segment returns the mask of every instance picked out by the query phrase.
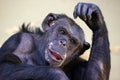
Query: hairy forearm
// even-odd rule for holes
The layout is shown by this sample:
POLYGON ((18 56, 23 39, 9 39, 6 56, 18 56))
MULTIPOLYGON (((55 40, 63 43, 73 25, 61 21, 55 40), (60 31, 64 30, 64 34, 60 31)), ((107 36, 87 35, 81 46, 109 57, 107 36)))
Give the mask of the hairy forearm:
MULTIPOLYGON (((92 80, 105 80, 109 79, 110 64, 110 50, 109 45, 108 34, 107 29, 100 29, 100 30, 93 33, 92 47, 89 60, 88 62, 88 66, 87 75, 90 74, 92 75, 90 76, 94 76, 91 74, 96 74, 95 76, 97 77, 90 77, 95 79, 90 79, 92 80), (90 72, 92 73, 89 73, 90 72)), ((106 28, 105 25, 104 28, 106 28)))

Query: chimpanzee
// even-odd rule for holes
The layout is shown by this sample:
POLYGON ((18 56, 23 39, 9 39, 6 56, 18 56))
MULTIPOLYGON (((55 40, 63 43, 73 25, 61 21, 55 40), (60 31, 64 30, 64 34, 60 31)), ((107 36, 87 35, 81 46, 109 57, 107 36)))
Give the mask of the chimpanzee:
POLYGON ((84 37, 84 33, 80 26, 75 23, 72 19, 67 16, 63 14, 58 14, 50 13, 44 20, 42 24, 42 25, 44 32, 43 32, 38 28, 37 27, 34 31, 30 29, 29 25, 25 26, 23 23, 22 27, 19 32, 10 37, 3 45, 0 50, 0 80, 109 80, 110 64, 110 52, 109 47, 108 32, 101 12, 99 8, 95 4, 87 3, 78 3, 76 6, 73 14, 74 18, 80 17, 88 26, 92 31, 93 33, 92 46, 89 60, 87 61, 83 59, 80 58, 79 55, 83 54, 85 50, 86 50, 90 47, 89 43, 86 42, 84 37))

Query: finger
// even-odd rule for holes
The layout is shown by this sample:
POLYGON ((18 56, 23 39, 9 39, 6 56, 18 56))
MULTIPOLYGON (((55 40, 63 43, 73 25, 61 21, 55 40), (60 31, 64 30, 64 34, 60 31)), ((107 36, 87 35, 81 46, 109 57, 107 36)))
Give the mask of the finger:
POLYGON ((73 13, 73 17, 76 18, 77 18, 77 7, 76 5, 73 13))
POLYGON ((85 22, 87 19, 87 17, 86 17, 88 6, 87 5, 83 5, 82 10, 82 18, 85 22))
POLYGON ((77 15, 80 16, 78 17, 82 19, 82 10, 83 4, 79 3, 81 4, 78 4, 77 9, 77 15))
POLYGON ((87 12, 87 19, 90 20, 92 19, 92 15, 93 9, 91 8, 89 8, 87 12))
POLYGON ((100 10, 96 5, 92 5, 93 12, 92 13, 94 12, 95 14, 96 12, 98 19, 101 14, 101 11, 100 10))
POLYGON ((90 21, 91 20, 93 16, 91 15, 94 13, 99 13, 96 11, 100 11, 98 10, 99 8, 95 5, 90 5, 89 9, 88 10, 87 17, 90 21))

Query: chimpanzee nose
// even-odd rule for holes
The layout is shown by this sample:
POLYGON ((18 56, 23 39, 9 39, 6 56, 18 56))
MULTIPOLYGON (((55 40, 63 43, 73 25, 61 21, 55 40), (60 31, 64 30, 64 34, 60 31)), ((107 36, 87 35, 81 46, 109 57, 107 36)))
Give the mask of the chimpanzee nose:
POLYGON ((66 41, 64 40, 60 40, 59 43, 59 45, 66 46, 66 41))

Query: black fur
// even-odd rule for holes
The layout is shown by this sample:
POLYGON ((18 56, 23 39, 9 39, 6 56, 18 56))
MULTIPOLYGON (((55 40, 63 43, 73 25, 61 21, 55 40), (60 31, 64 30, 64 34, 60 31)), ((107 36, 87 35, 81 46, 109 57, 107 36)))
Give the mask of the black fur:
POLYGON ((30 23, 26 25, 25 24, 24 22, 20 28, 19 27, 19 32, 28 33, 43 34, 43 32, 39 27, 34 29, 33 30, 30 26, 30 23))

